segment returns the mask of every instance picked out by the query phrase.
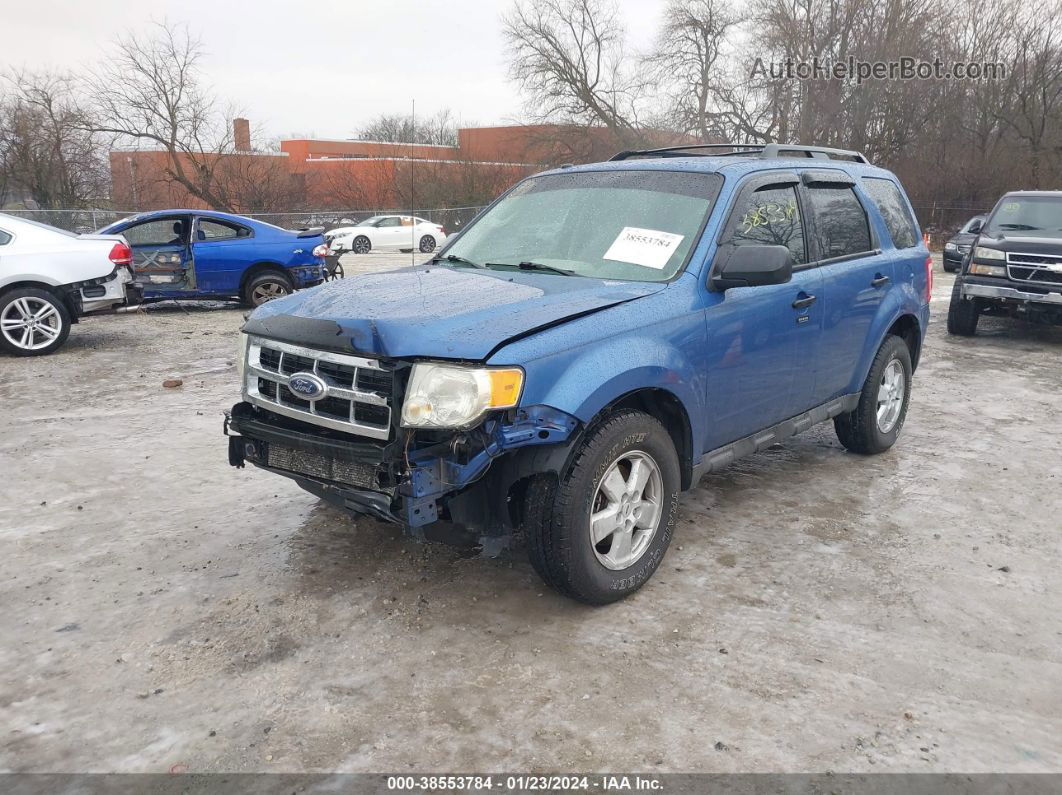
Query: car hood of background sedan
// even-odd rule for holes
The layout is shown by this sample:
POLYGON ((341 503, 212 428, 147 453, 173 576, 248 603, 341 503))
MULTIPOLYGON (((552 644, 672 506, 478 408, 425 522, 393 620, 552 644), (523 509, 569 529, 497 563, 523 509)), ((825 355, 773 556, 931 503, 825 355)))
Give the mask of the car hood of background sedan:
POLYGON ((415 357, 483 361, 502 344, 568 320, 664 290, 666 283, 624 282, 537 273, 434 267, 369 274, 332 282, 267 303, 255 311, 244 327, 245 332, 295 344, 390 358, 415 357))

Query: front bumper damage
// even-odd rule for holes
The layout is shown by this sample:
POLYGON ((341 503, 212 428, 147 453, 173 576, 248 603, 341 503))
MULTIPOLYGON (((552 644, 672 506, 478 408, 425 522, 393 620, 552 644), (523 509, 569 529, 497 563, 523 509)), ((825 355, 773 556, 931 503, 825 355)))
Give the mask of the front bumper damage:
POLYGON ((225 432, 229 439, 229 464, 239 468, 247 463, 296 480, 303 488, 345 510, 401 525, 412 535, 423 538, 436 537, 430 530, 439 527, 456 528, 476 540, 510 536, 518 523, 511 500, 514 487, 533 474, 561 471, 581 426, 576 418, 545 405, 518 409, 488 419, 472 431, 424 434, 396 427, 391 441, 381 442, 321 428, 281 416, 248 403, 238 403, 225 418, 225 432))
POLYGON ((977 300, 983 312, 1054 324, 1062 324, 1062 292, 1045 288, 1021 285, 1009 280, 981 278, 966 275, 959 291, 963 300, 977 300))

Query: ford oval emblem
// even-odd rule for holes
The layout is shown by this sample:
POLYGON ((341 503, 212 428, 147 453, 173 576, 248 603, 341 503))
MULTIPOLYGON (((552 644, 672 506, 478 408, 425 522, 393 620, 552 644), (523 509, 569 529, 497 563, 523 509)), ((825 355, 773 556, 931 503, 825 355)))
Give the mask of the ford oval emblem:
POLYGON ((289 378, 288 386, 292 393, 302 398, 309 400, 315 400, 321 397, 325 394, 327 386, 323 380, 313 373, 301 372, 293 375, 289 378))

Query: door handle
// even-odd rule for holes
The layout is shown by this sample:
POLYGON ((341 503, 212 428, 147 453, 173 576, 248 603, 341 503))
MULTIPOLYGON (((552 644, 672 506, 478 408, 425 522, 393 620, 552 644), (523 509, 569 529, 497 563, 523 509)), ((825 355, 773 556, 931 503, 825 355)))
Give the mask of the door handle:
POLYGON ((791 306, 795 309, 801 309, 811 305, 818 299, 813 295, 806 295, 805 297, 794 300, 791 306))
POLYGON ((884 285, 890 281, 889 277, 881 274, 877 274, 875 278, 871 281, 871 285, 876 288, 884 285))

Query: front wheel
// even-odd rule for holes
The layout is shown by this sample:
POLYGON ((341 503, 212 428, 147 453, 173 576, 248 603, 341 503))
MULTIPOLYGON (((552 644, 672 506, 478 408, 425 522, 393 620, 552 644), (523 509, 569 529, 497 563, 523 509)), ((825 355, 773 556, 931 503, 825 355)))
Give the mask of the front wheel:
POLYGON ((557 482, 547 476, 534 477, 526 493, 525 529, 531 563, 546 583, 578 601, 599 605, 619 600, 639 589, 656 571, 670 543, 676 522, 680 476, 678 457, 669 434, 658 420, 641 412, 626 410, 613 414, 589 431, 568 468, 557 482))
POLYGON ((889 449, 896 441, 905 421, 909 403, 913 367, 908 346, 900 337, 889 334, 879 348, 861 392, 857 408, 834 419, 836 435, 848 451, 863 454, 877 454, 889 449))
POLYGON ((961 296, 961 280, 957 278, 953 287, 949 308, 947 322, 947 329, 950 334, 962 336, 975 336, 980 314, 980 308, 976 299, 966 299, 961 296))
POLYGON ((16 356, 35 356, 49 354, 58 349, 68 337, 71 327, 71 320, 68 310, 60 300, 50 292, 36 288, 14 289, 0 297, 0 347, 16 356))
POLYGON ((421 253, 430 253, 434 251, 437 245, 437 243, 434 237, 430 235, 424 235, 419 242, 419 249, 421 253))
POLYGON ((352 251, 356 254, 366 254, 370 252, 372 247, 370 239, 366 236, 360 235, 355 238, 352 244, 352 251))

